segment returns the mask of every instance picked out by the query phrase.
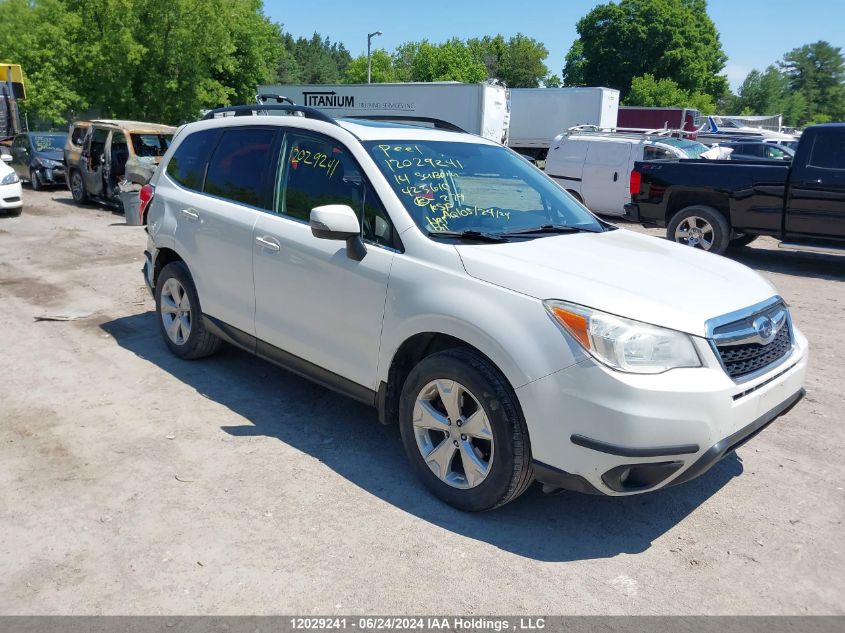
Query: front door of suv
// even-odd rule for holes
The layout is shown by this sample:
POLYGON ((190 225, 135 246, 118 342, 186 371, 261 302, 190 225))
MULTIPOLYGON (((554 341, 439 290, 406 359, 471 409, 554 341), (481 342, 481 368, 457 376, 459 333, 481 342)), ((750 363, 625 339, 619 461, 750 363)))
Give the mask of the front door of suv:
POLYGON ((263 213, 254 226, 253 265, 256 299, 255 324, 260 354, 268 356, 282 354, 282 361, 313 375, 317 367, 334 375, 323 374, 324 382, 335 383, 338 376, 369 389, 375 389, 379 348, 389 274, 396 251, 392 225, 378 198, 354 158, 339 142, 317 133, 287 132, 281 153, 274 195, 274 213, 263 213), (344 242, 314 238, 309 223, 311 208, 327 204, 348 204, 361 218, 367 253, 361 261, 348 258, 344 242))

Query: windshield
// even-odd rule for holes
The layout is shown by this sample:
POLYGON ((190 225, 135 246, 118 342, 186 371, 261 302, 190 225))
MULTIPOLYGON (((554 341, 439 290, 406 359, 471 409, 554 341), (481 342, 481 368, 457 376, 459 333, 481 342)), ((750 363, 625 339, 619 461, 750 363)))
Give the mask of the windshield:
POLYGON ((32 134, 31 139, 36 152, 62 152, 64 147, 66 136, 65 134, 32 134))
POLYGON ((135 154, 139 157, 162 157, 167 150, 174 135, 171 134, 131 134, 132 143, 135 154))
POLYGON ((660 140, 660 143, 674 147, 680 150, 689 158, 699 158, 702 153, 706 152, 709 148, 700 142, 674 138, 666 138, 660 140))
POLYGON ((425 232, 453 232, 474 231, 497 234, 546 225, 558 225, 593 231, 603 231, 599 221, 576 202, 549 178, 525 160, 504 147, 477 143, 430 141, 405 142, 399 141, 371 141, 364 144, 418 226, 425 232))

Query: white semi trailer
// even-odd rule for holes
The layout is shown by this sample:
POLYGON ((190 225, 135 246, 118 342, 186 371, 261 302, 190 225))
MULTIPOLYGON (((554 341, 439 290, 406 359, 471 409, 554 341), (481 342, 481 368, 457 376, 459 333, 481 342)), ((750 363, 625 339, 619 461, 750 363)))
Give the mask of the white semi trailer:
POLYGON ((257 93, 285 96, 298 105, 314 107, 336 118, 341 117, 375 118, 435 125, 446 124, 500 143, 507 143, 510 116, 509 109, 508 89, 503 86, 491 83, 465 84, 454 82, 422 83, 339 84, 333 85, 260 85, 257 93))
POLYGON ((610 130, 616 127, 619 104, 619 90, 601 87, 584 87, 580 88, 561 88, 511 89, 511 119, 508 146, 517 151, 538 160, 544 160, 553 138, 570 128, 581 125, 588 125, 610 130))

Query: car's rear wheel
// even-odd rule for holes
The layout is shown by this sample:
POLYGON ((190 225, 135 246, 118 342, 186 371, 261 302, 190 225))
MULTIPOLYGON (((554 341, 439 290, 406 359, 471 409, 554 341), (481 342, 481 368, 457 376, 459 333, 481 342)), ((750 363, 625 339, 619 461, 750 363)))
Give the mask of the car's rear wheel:
POLYGON ((532 481, 530 446, 526 425, 514 393, 504 376, 484 357, 470 349, 455 349, 434 354, 423 359, 411 372, 404 385, 400 402, 400 429, 405 450, 413 469, 431 491, 443 501, 462 510, 473 511, 489 510, 505 504, 522 494, 532 481))
POLYGON ((34 191, 39 191, 43 189, 43 185, 41 181, 37 171, 33 169, 30 169, 30 185, 34 191))
POLYGON ((681 244, 718 254, 724 253, 730 241, 730 228, 726 219, 719 211, 711 207, 702 205, 693 205, 680 210, 671 220, 667 227, 667 238, 681 244))
POLYGON ((84 180, 80 172, 75 170, 71 173, 70 180, 70 188, 74 201, 80 204, 88 203, 88 195, 85 187, 84 180))
POLYGON ((216 352, 221 343, 220 339, 207 330, 203 322, 199 299, 193 282, 186 265, 182 262, 174 262, 167 265, 160 273, 156 283, 155 297, 159 328, 167 346, 177 356, 184 359, 196 359, 211 355, 216 352))

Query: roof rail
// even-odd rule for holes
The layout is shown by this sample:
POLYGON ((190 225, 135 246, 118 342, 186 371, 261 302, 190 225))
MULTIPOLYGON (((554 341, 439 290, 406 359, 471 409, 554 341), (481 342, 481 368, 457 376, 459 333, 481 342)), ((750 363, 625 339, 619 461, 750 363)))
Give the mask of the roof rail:
POLYGON ((350 115, 343 118, 349 119, 356 119, 377 121, 394 122, 400 123, 404 121, 411 123, 418 122, 432 124, 435 129, 439 129, 467 134, 467 131, 454 124, 444 120, 435 118, 414 116, 396 115, 350 115))
POLYGON ((285 104, 261 104, 262 105, 235 105, 212 109, 202 117, 202 120, 214 119, 216 115, 231 112, 236 116, 242 116, 260 112, 279 111, 288 112, 294 114, 299 113, 306 118, 317 120, 336 125, 339 125, 336 120, 323 112, 314 108, 299 105, 285 104))

